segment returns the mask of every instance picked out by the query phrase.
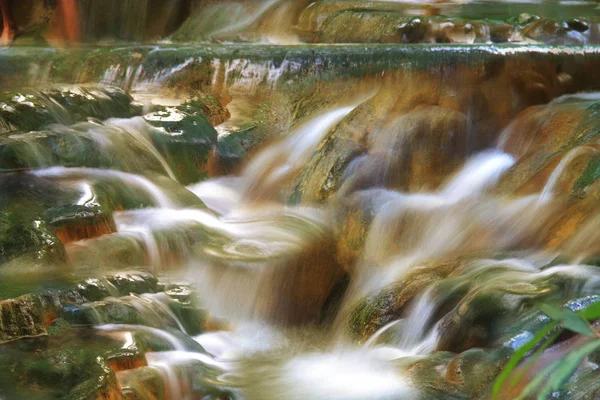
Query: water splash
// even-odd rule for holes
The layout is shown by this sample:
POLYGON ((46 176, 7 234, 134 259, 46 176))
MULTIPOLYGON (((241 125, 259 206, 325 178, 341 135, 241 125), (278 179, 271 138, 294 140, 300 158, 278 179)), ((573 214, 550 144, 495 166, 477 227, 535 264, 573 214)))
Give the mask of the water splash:
MULTIPOLYGON (((419 394, 416 390, 410 387, 399 371, 394 370, 393 364, 381 359, 369 351, 351 351, 329 354, 321 354, 317 353, 301 355, 286 362, 281 367, 280 377, 273 381, 261 383, 255 385, 269 395, 263 399, 287 398, 297 400, 309 398, 356 400, 361 399, 413 399, 419 394)), ((259 390, 255 390, 248 395, 248 399, 258 399, 259 390)))

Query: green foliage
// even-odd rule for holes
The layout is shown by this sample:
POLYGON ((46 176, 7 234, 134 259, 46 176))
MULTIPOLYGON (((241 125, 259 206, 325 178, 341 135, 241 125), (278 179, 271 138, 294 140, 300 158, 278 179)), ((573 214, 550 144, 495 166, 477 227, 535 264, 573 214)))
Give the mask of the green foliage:
POLYGON ((532 380, 525 387, 516 400, 523 400, 532 397, 536 392, 538 400, 547 399, 554 392, 561 390, 587 356, 600 349, 600 334, 591 325, 588 321, 600 318, 600 303, 593 303, 581 311, 575 312, 565 307, 558 307, 546 304, 540 306, 542 311, 553 321, 538 332, 532 339, 513 354, 494 383, 492 399, 497 398, 503 388, 513 388, 522 378, 524 373, 560 335, 565 330, 584 335, 585 339, 571 352, 548 365, 532 380), (512 376, 510 382, 506 381, 512 376))
MULTIPOLYGON (((497 378, 494 385, 493 392, 493 396, 496 397, 505 382, 518 365, 526 356, 530 352, 534 349, 536 345, 548 335, 557 325, 557 323, 552 323, 538 332, 530 341, 516 351, 497 378)), ((516 382, 512 382, 513 386, 516 382)))
POLYGON ((547 315, 555 321, 561 323, 563 327, 577 333, 589 336, 595 336, 595 332, 587 321, 574 312, 567 308, 560 308, 550 305, 544 304, 539 308, 547 315))

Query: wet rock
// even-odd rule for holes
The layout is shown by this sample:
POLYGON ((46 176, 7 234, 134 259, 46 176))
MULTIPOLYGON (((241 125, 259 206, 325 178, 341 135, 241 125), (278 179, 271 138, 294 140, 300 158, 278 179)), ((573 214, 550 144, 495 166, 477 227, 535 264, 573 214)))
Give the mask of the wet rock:
POLYGON ((514 34, 515 29, 513 25, 505 23, 498 23, 500 24, 495 24, 490 27, 490 40, 494 43, 505 43, 510 42, 514 34))
MULTIPOLYGON (((121 274, 107 277, 103 280, 90 279, 70 289, 43 291, 0 302, 0 307, 3 311, 0 315, 0 342, 5 342, 28 337, 46 335, 51 324, 58 320, 89 324, 99 314, 78 317, 81 306, 91 301, 97 301, 108 296, 126 296, 132 293, 153 293, 159 290, 156 278, 147 273, 140 272, 128 274, 121 274)), ((114 308, 106 310, 106 315, 126 315, 124 311, 129 311, 129 315, 138 315, 134 309, 114 308)), ((89 306, 83 308, 89 310, 89 306)))
POLYGON ((59 238, 49 229, 44 221, 24 219, 17 215, 5 212, 0 214, 0 262, 2 264, 17 258, 25 257, 35 262, 54 264, 61 264, 66 262, 66 256, 63 245, 59 238))
POLYGON ((97 336, 92 329, 76 329, 67 331, 60 336, 54 336, 38 339, 30 339, 2 345, 0 379, 0 393, 9 398, 40 398, 40 391, 44 398, 92 399, 121 399, 119 387, 114 373, 102 357, 107 352, 120 347, 120 342, 97 336))
POLYGON ((66 259, 63 244, 55 234, 62 234, 69 239, 75 239, 72 235, 99 233, 107 228, 109 230, 114 229, 109 219, 97 208, 86 209, 85 207, 63 207, 69 204, 76 205, 77 191, 60 189, 46 181, 30 175, 12 174, 5 174, 0 181, 0 185, 3 189, 0 198, 2 209, 0 220, 0 262, 6 262, 18 257, 26 257, 41 263, 64 263, 66 259), (75 208, 84 213, 78 217, 86 215, 91 218, 84 222, 85 218, 78 218, 77 212, 73 212, 75 208), (96 220, 96 216, 100 217, 100 221, 96 220), (97 226, 94 222, 100 222, 97 226))
POLYGON ((88 302, 81 304, 66 305, 63 309, 62 318, 69 323, 76 325, 94 325, 113 324, 140 325, 163 329, 181 330, 190 335, 197 335, 204 332, 206 315, 204 310, 198 306, 196 302, 184 304, 174 300, 164 293, 144 293, 137 295, 133 293, 119 298, 110 297, 100 301, 88 302))
POLYGON ((70 124, 90 118, 94 118, 102 120, 113 117, 122 118, 132 117, 141 113, 141 107, 133 103, 131 96, 118 89, 90 89, 78 88, 70 91, 49 90, 37 92, 16 94, 11 98, 0 103, 0 135, 5 135, 10 132, 25 132, 38 130, 51 123, 70 124))
POLYGON ((23 174, 3 174, 0 178, 1 193, 0 200, 2 207, 0 222, 0 262, 7 262, 21 255, 39 264, 45 262, 65 263, 64 245, 57 235, 61 236, 68 243, 114 232, 113 212, 117 210, 171 204, 169 198, 178 198, 178 203, 185 207, 204 208, 203 203, 192 193, 176 182, 166 177, 156 176, 152 178, 157 184, 143 177, 116 171, 79 168, 58 168, 23 174))
POLYGON ((0 140, 0 152, 4 157, 0 163, 0 167, 6 171, 57 166, 99 168, 107 168, 146 175, 161 174, 178 180, 185 184, 195 182, 207 176, 209 162, 216 144, 216 132, 200 111, 195 110, 190 104, 181 107, 189 111, 182 111, 175 108, 157 112, 144 116, 150 125, 141 118, 125 119, 112 119, 103 123, 95 122, 79 123, 71 126, 53 125, 42 131, 14 134, 0 140))
POLYGON ((200 305, 195 292, 191 286, 179 284, 173 284, 166 288, 165 293, 171 300, 169 304, 171 309, 185 328, 186 332, 191 336, 197 335, 207 330, 209 325, 207 311, 200 305))
POLYGON ((268 40, 285 42, 294 41, 295 37, 291 29, 297 19, 298 15, 309 2, 307 0, 259 3, 233 1, 225 4, 218 2, 204 2, 195 7, 189 17, 173 35, 173 40, 181 42, 191 42, 217 40, 249 41, 268 40))
POLYGON ((416 191, 430 185, 436 186, 440 182, 435 179, 442 179, 457 167, 470 151, 469 146, 469 122, 466 116, 451 110, 438 107, 418 109, 400 118, 392 125, 370 135, 369 140, 369 154, 382 154, 388 173, 385 186, 401 190, 416 191))
POLYGON ((550 319, 538 310, 535 301, 547 301, 563 303, 565 307, 575 310, 580 310, 598 301, 597 296, 588 296, 581 298, 580 289, 585 281, 560 274, 553 274, 546 277, 542 276, 530 283, 517 285, 499 282, 494 285, 478 287, 473 285, 452 311, 442 318, 438 326, 440 334, 436 349, 459 352, 476 347, 489 348, 502 341, 507 349, 516 349, 524 344, 523 337, 530 337, 549 323, 550 319))
POLYGON ((316 1, 311 4, 303 11, 298 20, 297 29, 301 31, 307 39, 311 37, 306 35, 320 31, 327 22, 335 15, 347 10, 361 10, 367 12, 378 12, 382 13, 387 12, 400 14, 404 8, 402 4, 395 2, 382 2, 378 1, 372 2, 365 2, 360 0, 344 1, 337 1, 326 0, 322 1, 316 1))
POLYGON ((216 173, 225 174, 237 174, 251 156, 271 141, 276 140, 290 128, 291 120, 291 114, 289 108, 289 98, 272 91, 264 91, 251 96, 238 96, 227 107, 231 110, 232 118, 216 127, 219 134, 215 160, 216 173))
POLYGON ((163 134, 145 123, 140 117, 129 120, 110 120, 103 123, 95 122, 79 123, 71 126, 53 125, 45 130, 12 135, 0 140, 0 150, 5 157, 0 164, 0 168, 8 171, 57 166, 99 168, 107 168, 124 171, 145 174, 153 173, 171 175, 170 166, 149 140, 153 136, 159 137, 163 134))
POLYGON ((46 324, 40 304, 34 298, 28 297, 23 298, 7 300, 0 302, 0 343, 2 343, 20 338, 41 336, 46 334, 46 324))
POLYGON ((209 175, 210 171, 210 162, 217 143, 217 133, 202 112, 199 101, 195 100, 177 107, 169 108, 144 116, 148 122, 162 131, 165 135, 153 135, 151 140, 156 148, 164 157, 181 183, 186 184, 197 182, 209 175))
POLYGON ((567 389, 560 394, 567 398, 575 400, 592 400, 600 396, 600 388, 595 371, 587 371, 580 373, 584 371, 576 371, 584 376, 578 376, 574 379, 570 379, 568 391, 567 389))
POLYGON ((239 169, 243 162, 248 159, 248 153, 252 150, 253 134, 254 128, 245 129, 230 132, 225 136, 219 138, 218 144, 216 150, 216 154, 219 160, 214 164, 219 174, 225 174, 233 172, 239 169))
POLYGON ((536 17, 525 18, 526 23, 519 30, 519 34, 526 38, 549 44, 558 45, 583 45, 592 42, 596 43, 600 37, 598 34, 598 23, 595 19, 585 20, 578 19, 566 20, 554 20, 536 17))
POLYGON ((446 178, 471 154, 494 143, 503 128, 515 114, 529 105, 546 102, 564 91, 556 69, 547 65, 506 61, 498 64, 490 63, 480 71, 464 70, 449 72, 455 79, 417 72, 386 75, 381 81, 386 83, 377 93, 358 106, 327 135, 296 184, 293 201, 322 202, 344 185, 344 195, 371 187, 383 187, 412 192, 435 189, 446 178), (344 179, 344 172, 351 178, 344 179))
MULTIPOLYGON (((63 312, 64 319, 70 323, 76 325, 91 325, 114 324, 123 324, 134 325, 141 324, 145 322, 138 311, 133 305, 126 302, 115 299, 95 302, 91 303, 85 303, 79 306, 66 306, 63 312)), ((155 325, 150 322, 149 324, 155 325)))
POLYGON ((456 355, 448 352, 436 352, 431 355, 417 360, 411 363, 406 367, 405 372, 415 384, 419 385, 422 395, 429 399, 457 399, 455 400, 466 398, 450 384, 445 381, 445 373, 451 360, 456 355))
MULTIPOLYGON (((354 306, 348 317, 348 328, 353 337, 360 341, 365 341, 387 324, 403 317, 408 305, 420 294, 430 287, 434 287, 439 280, 447 276, 455 269, 461 268, 463 262, 457 261, 438 264, 430 263, 431 267, 418 268, 400 281, 384 288, 373 294, 362 298, 354 306)), ((447 300, 447 307, 454 303, 456 295, 452 294, 447 300)))
POLYGON ((49 221, 49 225, 55 236, 65 245, 72 242, 95 237, 116 232, 116 227, 111 214, 105 214, 99 208, 94 209, 83 206, 68 207, 68 211, 63 209, 59 210, 53 209, 48 210, 48 215, 44 219, 49 221), (51 215, 57 215, 54 219, 51 215))
POLYGON ((108 400, 122 400, 123 398, 122 393, 113 370, 106 363, 104 360, 100 359, 97 362, 99 366, 96 376, 76 386, 67 397, 67 398, 75 400, 91 400, 95 399, 108 400))
POLYGON ((157 291, 161 287, 158 282, 158 279, 151 274, 137 272, 129 274, 127 273, 122 273, 106 277, 107 279, 123 296, 131 293, 152 293, 157 291))
POLYGON ((471 349, 460 354, 452 359, 448 365, 446 373, 446 381, 460 387, 460 391, 473 398, 485 395, 489 390, 491 384, 499 373, 501 369, 497 352, 481 349, 471 349))
POLYGON ((459 354, 455 354, 447 352, 437 352, 413 362, 406 368, 405 372, 422 390, 427 399, 462 399, 485 398, 489 395, 493 382, 506 358, 497 350, 473 349, 459 354))
POLYGON ((212 126, 216 126, 221 124, 230 119, 231 114, 227 106, 228 101, 224 99, 208 93, 199 93, 194 100, 188 102, 181 106, 182 111, 186 111, 191 114, 201 112, 212 126))
POLYGON ((318 41, 322 43, 386 43, 417 42, 424 39, 426 28, 423 28, 416 23, 410 24, 410 18, 392 13, 356 11, 343 11, 330 17, 323 25, 318 35, 318 41), (407 24, 406 33, 402 32, 401 24, 407 24))
POLYGON ((176 355, 171 360, 168 353, 154 353, 148 356, 150 366, 121 372, 117 374, 125 399, 138 400, 150 398, 155 399, 167 399, 176 394, 182 397, 216 399, 230 399, 232 394, 228 389, 219 386, 217 376, 223 372, 216 368, 206 365, 192 357, 186 358, 182 354, 178 360, 176 355), (168 374, 158 366, 163 365, 165 361, 170 362, 168 374))
POLYGON ((320 243, 313 243, 301 252, 281 259, 284 263, 278 267, 271 267, 271 273, 264 276, 263 286, 271 289, 271 295, 258 304, 258 311, 270 319, 285 325, 309 323, 313 322, 320 318, 326 318, 321 313, 331 293, 339 282, 344 279, 345 275, 343 270, 331 252, 332 242, 324 240, 320 243), (274 299, 279 299, 275 304, 274 299))
POLYGON ((82 242, 75 242, 70 244, 65 247, 66 254, 70 263, 84 270, 86 269, 92 271, 99 268, 105 269, 118 268, 125 268, 133 266, 145 265, 149 264, 147 252, 142 241, 132 237, 116 235, 106 235, 82 242))
POLYGON ((204 269, 202 281, 198 283, 202 292, 215 290, 236 293, 230 300, 214 305, 218 313, 240 315, 244 317, 251 315, 271 323, 286 326, 317 323, 319 319, 327 318, 322 311, 326 307, 331 294, 341 280, 347 279, 346 273, 336 258, 331 232, 319 221, 303 216, 289 215, 275 216, 276 226, 285 226, 285 232, 295 238, 291 242, 285 239, 274 248, 265 253, 264 240, 272 241, 270 231, 257 227, 257 236, 251 240, 233 236, 209 237, 208 242, 197 244, 196 255, 206 260, 208 265, 204 269), (247 289, 238 290, 240 284, 247 289))
POLYGON ((364 152, 364 148, 357 143, 349 139, 333 137, 324 141, 319 147, 316 153, 312 158, 309 164, 298 179, 290 200, 293 203, 307 203, 312 202, 323 203, 333 195, 341 186, 343 182, 344 172, 353 159, 364 152))
POLYGON ((524 194, 542 191, 554 171, 561 173, 554 189, 555 193, 569 193, 573 189, 580 194, 594 181, 595 152, 593 145, 597 132, 596 128, 600 123, 599 116, 591 106, 593 100, 571 96, 565 96, 554 101, 547 105, 530 107, 521 112, 505 130, 500 139, 501 146, 508 152, 519 158, 517 164, 501 179, 497 191, 506 193, 513 192, 524 194), (516 134, 517 130, 528 134, 516 134))
MULTIPOLYGON (((466 21, 428 17, 408 17, 401 13, 358 10, 346 10, 333 15, 324 22, 318 33, 318 41, 324 43, 461 43, 490 42, 490 28, 480 21, 466 21)), ((498 29, 495 37, 501 36, 498 29)), ((501 38, 504 42, 508 38, 501 38)))
POLYGON ((335 217, 336 223, 334 230, 335 234, 338 256, 341 263, 347 271, 353 271, 355 264, 359 258, 364 246, 369 229, 374 218, 378 211, 388 202, 396 198, 395 194, 389 191, 382 189, 369 191, 360 191, 351 195, 348 199, 340 201, 335 217))
POLYGON ((159 400, 165 399, 167 389, 166 384, 159 370, 155 368, 136 368, 138 369, 119 372, 117 376, 123 391, 123 396, 125 400, 143 400, 149 398, 159 400))

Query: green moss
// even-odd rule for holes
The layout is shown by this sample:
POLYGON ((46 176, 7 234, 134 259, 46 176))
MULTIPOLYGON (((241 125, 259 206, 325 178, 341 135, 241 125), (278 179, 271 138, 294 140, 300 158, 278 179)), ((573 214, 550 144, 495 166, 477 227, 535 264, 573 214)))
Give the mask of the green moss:
POLYGON ((586 188, 593 184, 600 176, 600 157, 596 157, 591 160, 586 168, 579 178, 575 181, 573 185, 572 190, 576 195, 582 196, 586 188))

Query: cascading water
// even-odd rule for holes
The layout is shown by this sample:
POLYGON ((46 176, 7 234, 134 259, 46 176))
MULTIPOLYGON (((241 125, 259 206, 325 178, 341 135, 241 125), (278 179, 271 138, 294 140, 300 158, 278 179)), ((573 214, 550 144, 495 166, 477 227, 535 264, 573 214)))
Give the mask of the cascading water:
MULTIPOLYGON (((28 6, 9 3, 19 33, 12 48, 0 51, 0 235, 0 399, 335 399, 488 399, 508 360, 541 332, 547 332, 548 349, 534 346, 518 375, 526 382, 496 387, 500 399, 514 399, 553 362, 595 340, 597 317, 570 330, 574 312, 593 310, 600 299, 599 254, 600 102, 598 72, 600 67, 598 11, 588 4, 529 4, 379 1, 285 0, 168 2, 159 0, 98 3, 90 0, 28 6), (79 17, 81 39, 91 45, 58 50, 25 46, 61 35, 56 24, 71 14, 79 17), (49 35, 35 34, 35 18, 48 19, 49 35), (559 322, 544 305, 562 306, 559 322), (552 336, 561 322, 567 329, 552 336)), ((552 399, 597 398, 598 354, 595 350, 579 360, 552 386, 552 399)))

